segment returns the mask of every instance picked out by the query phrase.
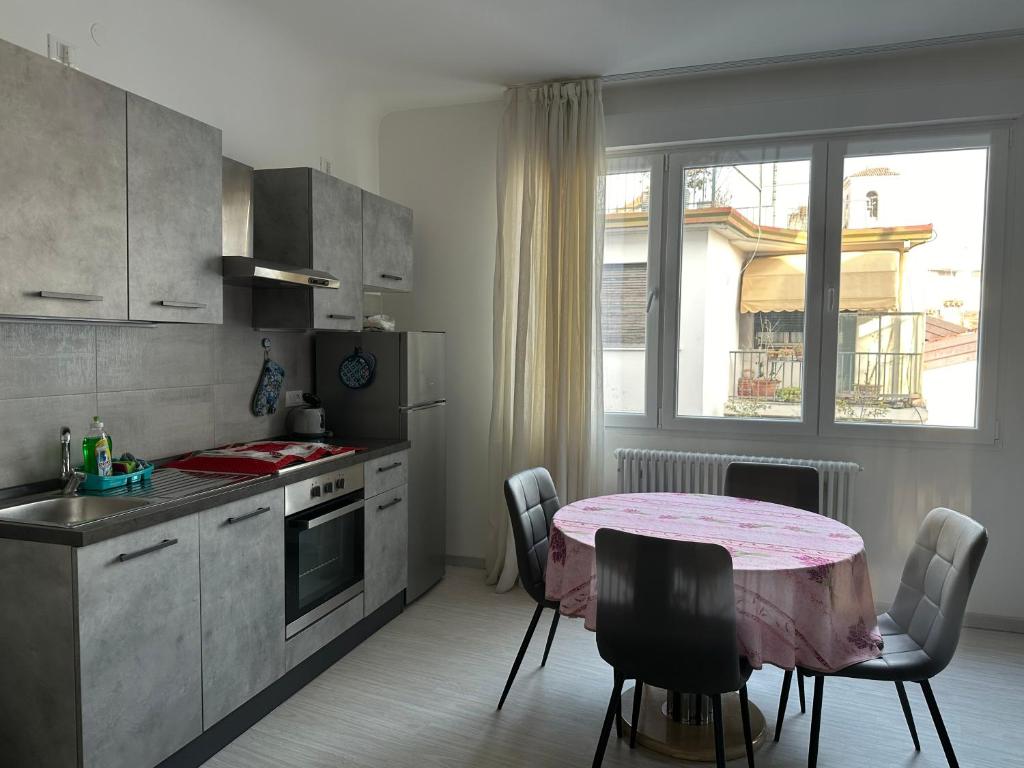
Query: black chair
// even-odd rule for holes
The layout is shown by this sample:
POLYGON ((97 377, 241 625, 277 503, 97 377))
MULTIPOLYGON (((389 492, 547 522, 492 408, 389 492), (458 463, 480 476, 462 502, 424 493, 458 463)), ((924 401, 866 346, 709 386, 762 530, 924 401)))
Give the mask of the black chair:
POLYGON ((644 684, 662 687, 668 690, 709 696, 712 702, 717 766, 724 768, 725 760, 721 694, 739 690, 748 764, 754 766, 746 683, 752 669, 738 652, 732 560, 726 548, 716 545, 646 537, 602 528, 596 534, 597 576, 597 644, 600 655, 613 668, 614 684, 593 763, 594 768, 601 766, 612 724, 619 713, 623 680, 636 679, 631 740, 633 747, 644 684))
POLYGON ((505 481, 504 490, 516 549, 519 578, 525 590, 536 601, 537 606, 509 675, 497 708, 501 710, 520 667, 544 608, 555 609, 542 659, 541 666, 545 666, 559 619, 559 603, 545 599, 545 573, 548 550, 548 540, 551 522, 560 505, 551 476, 545 468, 534 468, 517 473, 505 481))
MULTIPOLYGON (((920 744, 904 685, 910 681, 920 684, 950 768, 958 768, 957 760, 929 681, 946 667, 955 653, 969 594, 988 542, 987 531, 979 523, 955 511, 939 507, 928 514, 922 524, 913 550, 908 558, 893 607, 877 619, 884 641, 883 656, 838 671, 829 676, 885 681, 895 683, 915 748, 920 752, 920 744)), ((815 688, 808 762, 809 768, 816 768, 825 675, 805 670, 805 674, 814 676, 815 688)))
MULTIPOLYGON (((732 462, 726 469, 724 488, 725 495, 780 504, 815 513, 819 513, 819 478, 817 470, 812 467, 763 463, 732 462)), ((785 670, 774 737, 774 741, 779 741, 793 675, 792 670, 785 670)), ((798 689, 801 714, 806 712, 804 674, 798 670, 798 689)))

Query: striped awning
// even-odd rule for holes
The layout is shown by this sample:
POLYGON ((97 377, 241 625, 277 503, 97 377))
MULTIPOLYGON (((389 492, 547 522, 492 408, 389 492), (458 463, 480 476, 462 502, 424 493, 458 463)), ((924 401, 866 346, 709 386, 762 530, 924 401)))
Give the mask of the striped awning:
MULTIPOLYGON (((900 252, 893 250, 844 252, 841 258, 840 311, 896 311, 899 306, 900 284, 900 252)), ((764 255, 753 259, 743 271, 739 310, 743 313, 805 311, 806 255, 764 255)))

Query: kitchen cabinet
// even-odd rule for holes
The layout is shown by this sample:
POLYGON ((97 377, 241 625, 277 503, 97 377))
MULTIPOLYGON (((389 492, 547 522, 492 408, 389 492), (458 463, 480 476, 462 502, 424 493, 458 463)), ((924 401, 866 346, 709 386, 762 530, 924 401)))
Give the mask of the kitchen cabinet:
POLYGON ((69 318, 124 319, 127 315, 126 115, 124 91, 9 43, 0 40, 0 234, 0 260, 5 270, 0 286, 0 314, 69 318))
POLYGON ((127 168, 129 320, 210 323, 222 323, 222 155, 220 130, 131 93, 127 95, 127 168))
POLYGON ((364 514, 364 613, 368 615, 406 588, 408 563, 408 513, 407 486, 402 485, 366 500, 364 514))
POLYGON ((203 720, 205 729, 210 727, 285 673, 284 536, 284 490, 278 489, 205 511, 199 514, 203 695, 203 720))
POLYGON ((287 287, 254 287, 253 292, 253 323, 255 327, 336 330, 362 330, 362 258, 361 189, 310 167, 262 170, 255 172, 253 190, 254 227, 254 255, 258 259, 326 272, 340 280, 339 288, 287 287))
POLYGON ((198 515, 191 515, 77 549, 76 566, 82 765, 86 768, 135 768, 154 766, 202 733, 202 698, 198 515))
POLYGON ((411 209, 363 190, 362 197, 363 281, 365 286, 374 289, 393 291, 411 291, 413 287, 413 213, 411 209))

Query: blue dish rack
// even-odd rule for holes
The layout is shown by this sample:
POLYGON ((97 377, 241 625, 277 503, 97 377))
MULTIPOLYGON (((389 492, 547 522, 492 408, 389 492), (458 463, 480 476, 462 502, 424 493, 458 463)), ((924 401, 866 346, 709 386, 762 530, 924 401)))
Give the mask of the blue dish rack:
POLYGON ((133 484, 141 484, 150 478, 153 472, 153 466, 147 463, 144 467, 133 472, 119 475, 103 476, 83 472, 82 466, 77 469, 81 471, 85 474, 85 479, 80 486, 82 490, 101 492, 133 484))

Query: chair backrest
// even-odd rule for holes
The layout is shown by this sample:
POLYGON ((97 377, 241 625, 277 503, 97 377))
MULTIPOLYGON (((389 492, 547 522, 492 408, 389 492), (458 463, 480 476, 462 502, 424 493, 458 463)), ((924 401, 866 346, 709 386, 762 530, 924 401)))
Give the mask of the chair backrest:
POLYGON ((597 579, 597 644, 600 655, 622 675, 672 690, 708 694, 737 690, 743 685, 737 641, 732 559, 728 551, 719 545, 653 538, 602 528, 596 533, 597 579))
POLYGON ((732 462, 726 468, 724 488, 725 495, 780 504, 816 513, 819 513, 819 478, 817 470, 812 467, 761 463, 732 462))
POLYGON ((545 468, 539 467, 522 471, 507 479, 504 484, 504 493, 510 517, 516 552, 520 580, 527 593, 539 603, 545 603, 545 573, 548 551, 548 539, 552 519, 559 508, 560 504, 551 476, 545 468))
POLYGON ((920 527, 914 547, 907 560, 898 591, 889 615, 921 647, 934 663, 928 675, 937 674, 950 662, 956 649, 971 588, 988 543, 987 530, 976 521, 958 512, 945 508, 937 508, 930 511, 920 527))

